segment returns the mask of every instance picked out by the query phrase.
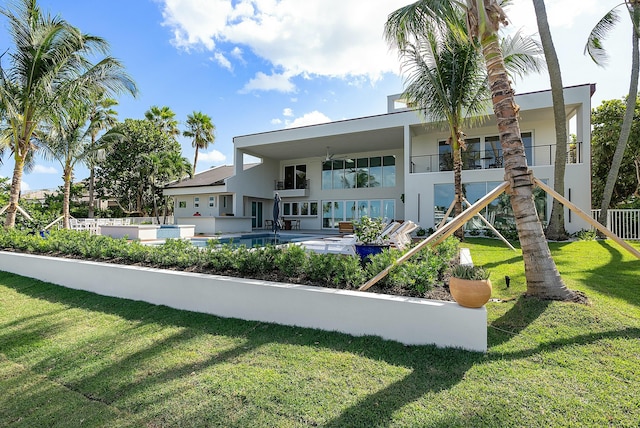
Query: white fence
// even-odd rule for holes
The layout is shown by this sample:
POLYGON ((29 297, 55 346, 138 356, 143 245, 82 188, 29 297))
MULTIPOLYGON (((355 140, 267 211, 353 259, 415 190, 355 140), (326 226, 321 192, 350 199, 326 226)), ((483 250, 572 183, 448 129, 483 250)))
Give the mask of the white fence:
MULTIPOLYGON (((606 227, 620 238, 626 240, 640 240, 640 209, 609 209, 607 212, 607 222, 606 227)), ((592 217, 597 220, 601 211, 599 210, 591 210, 592 217)))

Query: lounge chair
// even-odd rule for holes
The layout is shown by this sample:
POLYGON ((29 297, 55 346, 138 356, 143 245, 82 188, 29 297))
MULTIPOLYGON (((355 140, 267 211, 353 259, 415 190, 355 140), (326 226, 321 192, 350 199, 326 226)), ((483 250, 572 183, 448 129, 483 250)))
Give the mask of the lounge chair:
POLYGON ((411 243, 411 238, 410 234, 415 230, 420 227, 411 221, 405 221, 400 227, 388 236, 389 242, 398 249, 403 250, 411 243))

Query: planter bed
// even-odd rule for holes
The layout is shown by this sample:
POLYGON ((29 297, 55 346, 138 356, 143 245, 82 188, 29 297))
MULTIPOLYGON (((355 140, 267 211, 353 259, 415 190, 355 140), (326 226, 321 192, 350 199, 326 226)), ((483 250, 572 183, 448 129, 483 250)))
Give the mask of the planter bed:
POLYGON ((357 336, 373 335, 411 345, 433 344, 440 347, 454 347, 483 352, 487 350, 487 315, 485 307, 474 309, 464 308, 453 302, 352 291, 240 278, 114 264, 0 251, 0 270, 75 289, 83 290, 103 295, 142 301, 174 308, 228 317, 341 332, 357 336))

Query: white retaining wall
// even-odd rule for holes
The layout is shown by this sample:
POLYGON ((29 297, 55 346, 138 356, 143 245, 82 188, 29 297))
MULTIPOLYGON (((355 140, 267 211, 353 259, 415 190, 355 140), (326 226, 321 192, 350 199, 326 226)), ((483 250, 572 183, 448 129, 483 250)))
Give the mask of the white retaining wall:
POLYGON ((0 270, 76 289, 88 291, 103 295, 143 301, 179 309, 207 313, 220 316, 337 331, 357 336, 373 335, 411 345, 435 344, 440 347, 454 347, 483 352, 487 350, 487 315, 485 307, 478 309, 463 308, 455 303, 440 301, 263 281, 203 274, 199 274, 24 254, 0 251, 0 270))

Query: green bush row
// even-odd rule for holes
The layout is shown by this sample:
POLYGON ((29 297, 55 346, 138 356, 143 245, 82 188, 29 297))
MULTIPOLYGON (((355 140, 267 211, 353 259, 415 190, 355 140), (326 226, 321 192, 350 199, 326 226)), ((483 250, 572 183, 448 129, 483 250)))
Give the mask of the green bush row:
MULTIPOLYGON (((217 245, 217 240, 211 240, 205 248, 193 246, 188 240, 169 239, 162 245, 153 246, 110 237, 69 230, 52 231, 44 237, 13 229, 0 231, 0 248, 31 253, 68 256, 127 264, 140 264, 168 268, 191 269, 242 277, 268 277, 275 274, 274 279, 300 283, 311 282, 339 288, 354 288, 365 282, 396 261, 403 253, 395 248, 371 257, 368 263, 361 264, 359 257, 353 256, 308 252, 296 245, 281 247, 268 246, 256 248, 236 247, 229 245, 217 245)), ((425 248, 406 262, 393 269, 378 285, 383 288, 400 287, 415 291, 421 294, 430 289, 449 266, 452 259, 456 257, 458 249, 458 241, 450 237, 434 249, 425 248)))

